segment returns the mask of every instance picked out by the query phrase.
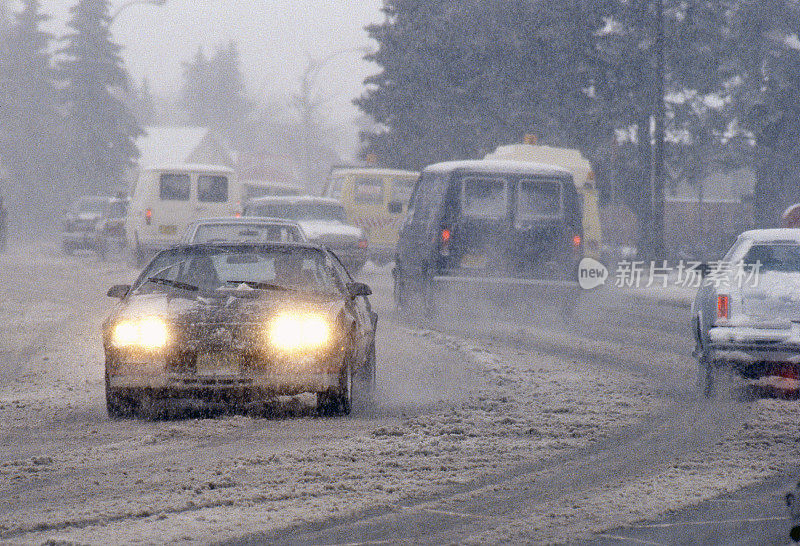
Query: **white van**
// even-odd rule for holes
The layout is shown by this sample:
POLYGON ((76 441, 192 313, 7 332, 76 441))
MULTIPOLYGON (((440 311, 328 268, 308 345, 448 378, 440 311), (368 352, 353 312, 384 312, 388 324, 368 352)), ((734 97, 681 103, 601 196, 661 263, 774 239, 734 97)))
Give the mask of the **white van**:
POLYGON ((226 166, 185 164, 152 166, 143 169, 136 184, 131 193, 131 202, 126 220, 126 235, 129 246, 138 265, 142 265, 151 253, 179 242, 187 226, 195 220, 204 218, 236 215, 240 199, 240 190, 233 170, 226 166))

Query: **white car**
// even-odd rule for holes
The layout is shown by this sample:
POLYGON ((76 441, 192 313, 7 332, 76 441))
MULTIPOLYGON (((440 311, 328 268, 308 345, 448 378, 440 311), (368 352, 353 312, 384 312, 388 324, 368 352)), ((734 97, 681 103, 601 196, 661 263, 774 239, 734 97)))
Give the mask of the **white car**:
POLYGON ((307 241, 302 229, 297 222, 276 218, 234 217, 220 217, 200 220, 190 223, 184 233, 181 243, 187 244, 229 242, 254 243, 277 242, 303 242, 307 241))
POLYGON ((750 379, 780 376, 797 379, 800 371, 800 229, 767 229, 747 231, 741 234, 723 259, 718 264, 710 264, 692 307, 692 328, 696 343, 695 355, 699 361, 700 382, 703 393, 708 397, 714 393, 715 375, 720 368, 731 369, 750 379))
POLYGON ((346 223, 344 206, 336 199, 305 195, 307 196, 271 196, 258 198, 248 201, 244 208, 244 217, 266 217, 287 219, 298 222, 309 242, 326 246, 336 254, 353 276, 360 271, 367 259, 367 238, 363 228, 346 223))

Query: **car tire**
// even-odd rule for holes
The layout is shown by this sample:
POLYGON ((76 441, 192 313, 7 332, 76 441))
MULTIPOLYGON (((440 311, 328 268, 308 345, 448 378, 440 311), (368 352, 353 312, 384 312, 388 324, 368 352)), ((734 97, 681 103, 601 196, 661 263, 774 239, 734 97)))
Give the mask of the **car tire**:
POLYGON ((708 353, 704 351, 700 356, 698 360, 698 385, 699 393, 705 398, 713 398, 716 396, 717 382, 717 368, 714 359, 708 355, 708 353))
POLYGON ((351 359, 347 357, 345 365, 340 374, 339 381, 339 388, 335 390, 326 392, 318 393, 317 398, 317 411, 320 416, 331 416, 346 415, 350 414, 352 408, 353 378, 351 359))
POLYGON ((108 382, 108 376, 106 376, 106 383, 105 390, 107 415, 112 419, 120 419, 136 417, 137 413, 137 405, 131 398, 116 390, 109 387, 108 382))
POLYGON ((96 245, 96 252, 98 256, 102 261, 106 261, 108 254, 108 244, 107 240, 103 237, 98 238, 96 245))
POLYGON ((146 264, 146 256, 144 251, 140 245, 138 239, 137 239, 132 250, 133 262, 136 268, 142 269, 146 264))
POLYGON ((357 375, 357 380, 358 387, 354 394, 361 405, 368 407, 372 405, 374 401, 376 386, 376 357, 375 342, 373 341, 368 348, 363 367, 359 371, 357 375))

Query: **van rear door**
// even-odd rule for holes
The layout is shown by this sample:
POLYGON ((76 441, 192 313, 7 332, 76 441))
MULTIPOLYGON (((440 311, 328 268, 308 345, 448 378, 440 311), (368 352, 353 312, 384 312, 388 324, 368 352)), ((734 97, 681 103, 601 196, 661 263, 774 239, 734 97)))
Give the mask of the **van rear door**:
POLYGON ((147 223, 154 231, 153 236, 154 240, 177 240, 185 226, 192 221, 192 178, 189 172, 173 171, 156 172, 156 197, 159 201, 157 206, 146 209, 145 214, 147 223))
POLYGON ((195 219, 223 216, 230 216, 234 214, 237 199, 234 195, 234 188, 229 176, 223 173, 200 173, 195 174, 195 185, 193 215, 195 219))
MULTIPOLYGON (((509 225, 509 199, 511 182, 506 176, 481 174, 468 174, 461 177, 459 188, 460 198, 460 211, 455 210, 447 214, 455 214, 458 219, 457 223, 453 228, 452 258, 450 263, 466 272, 497 272, 505 269, 505 255, 508 243, 507 236, 509 225)), ((445 219, 446 226, 452 223, 445 219)))

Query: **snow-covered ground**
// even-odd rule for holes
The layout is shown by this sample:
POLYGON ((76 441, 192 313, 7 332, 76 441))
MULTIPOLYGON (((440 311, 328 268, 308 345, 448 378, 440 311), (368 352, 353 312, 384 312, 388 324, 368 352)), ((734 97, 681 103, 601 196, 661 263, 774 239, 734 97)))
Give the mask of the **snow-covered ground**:
MULTIPOLYGON (((110 284, 130 281, 134 272, 120 263, 102 263, 92 256, 64 259, 54 249, 18 248, 0 257, 0 439, 0 541, 11 543, 40 543, 50 539, 86 543, 205 543, 381 507, 396 507, 404 499, 437 497, 491 476, 502 476, 537 461, 543 469, 524 474, 527 481, 557 470, 574 453, 602 445, 616 434, 669 411, 675 403, 645 375, 569 357, 556 357, 427 330, 408 329, 384 320, 379 355, 379 406, 347 418, 319 419, 311 416, 308 399, 299 398, 284 406, 286 416, 263 418, 240 414, 166 421, 109 421, 104 412, 99 324, 112 303, 103 295, 110 284)), ((644 465, 640 460, 632 471, 527 504, 506 520, 495 520, 474 542, 563 541, 657 515, 749 484, 794 463, 799 427, 795 401, 759 400, 706 404, 711 420, 728 412, 730 403, 749 415, 745 423, 720 434, 717 442, 681 449, 644 465)), ((679 431, 691 430, 701 410, 672 425, 679 431)), ((488 487, 452 495, 492 494, 488 487)), ((690 433, 676 441, 693 441, 690 433)))

